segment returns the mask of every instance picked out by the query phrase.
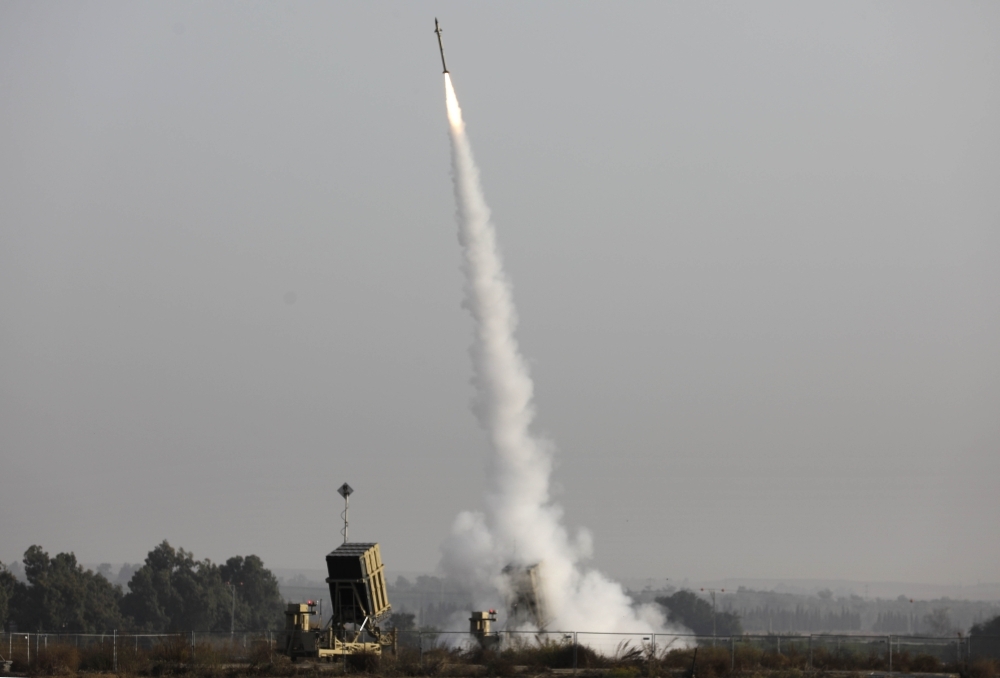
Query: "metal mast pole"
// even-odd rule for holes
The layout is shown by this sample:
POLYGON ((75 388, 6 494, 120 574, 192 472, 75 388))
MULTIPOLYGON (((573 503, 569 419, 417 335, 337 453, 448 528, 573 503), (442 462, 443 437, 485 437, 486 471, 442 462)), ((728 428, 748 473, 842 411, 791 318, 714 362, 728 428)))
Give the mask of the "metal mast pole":
POLYGON ((232 583, 230 584, 232 596, 231 619, 231 643, 234 637, 235 625, 235 605, 236 599, 235 588, 235 584, 232 583))
POLYGON ((344 539, 344 544, 348 543, 348 519, 349 497, 353 492, 353 488, 351 488, 349 484, 345 482, 338 490, 338 493, 345 499, 345 509, 342 515, 344 526, 342 532, 344 539))

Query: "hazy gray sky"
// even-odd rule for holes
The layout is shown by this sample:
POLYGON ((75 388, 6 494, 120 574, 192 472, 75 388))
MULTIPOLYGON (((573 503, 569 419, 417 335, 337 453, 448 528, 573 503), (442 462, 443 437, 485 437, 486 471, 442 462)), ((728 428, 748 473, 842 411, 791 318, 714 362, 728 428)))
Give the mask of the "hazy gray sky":
POLYGON ((469 409, 471 320, 463 310, 441 72, 432 27, 436 15, 520 309, 519 337, 536 379, 539 429, 560 448, 556 477, 568 524, 593 530, 596 565, 613 575, 648 577, 799 577, 970 583, 1000 580, 1000 263, 1000 3, 59 3, 7 2, 0 12, 0 561, 15 561, 33 542, 90 561, 138 561, 164 537, 204 558, 257 553, 271 566, 316 568, 339 541, 340 483, 354 485, 351 538, 380 541, 389 570, 432 570, 456 513, 480 507, 486 442, 469 409))

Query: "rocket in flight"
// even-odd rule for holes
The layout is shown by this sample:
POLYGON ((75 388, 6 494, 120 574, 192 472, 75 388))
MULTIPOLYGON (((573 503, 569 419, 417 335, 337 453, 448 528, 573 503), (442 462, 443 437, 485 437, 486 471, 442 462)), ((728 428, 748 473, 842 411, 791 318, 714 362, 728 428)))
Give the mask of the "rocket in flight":
POLYGON ((435 18, 435 31, 438 40, 444 74, 449 72, 446 65, 443 47, 442 36, 441 37, 442 30, 439 25, 438 19, 435 18))

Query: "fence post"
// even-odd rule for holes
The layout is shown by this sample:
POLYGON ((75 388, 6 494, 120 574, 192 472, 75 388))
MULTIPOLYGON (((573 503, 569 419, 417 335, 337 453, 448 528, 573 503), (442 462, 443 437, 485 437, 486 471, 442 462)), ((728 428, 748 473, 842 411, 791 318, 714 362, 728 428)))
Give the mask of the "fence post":
POLYGON ((812 670, 812 634, 809 635, 808 642, 808 668, 812 670))
POLYGON ((423 633, 418 631, 418 636, 419 656, 420 666, 423 667, 423 652, 422 637, 423 633))
POLYGON ((889 670, 890 675, 892 672, 892 638, 891 634, 887 636, 888 652, 888 660, 889 670))
POLYGON ((731 651, 731 672, 735 672, 735 636, 730 635, 731 651))
POLYGON ((573 632, 574 643, 573 652, 573 676, 577 675, 578 661, 578 636, 577 632, 573 632))

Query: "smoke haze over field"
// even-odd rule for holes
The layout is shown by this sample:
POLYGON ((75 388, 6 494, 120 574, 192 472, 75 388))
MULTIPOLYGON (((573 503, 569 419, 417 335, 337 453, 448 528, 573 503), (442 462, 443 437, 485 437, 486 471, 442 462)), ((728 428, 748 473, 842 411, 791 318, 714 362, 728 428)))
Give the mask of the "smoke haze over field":
POLYGON ((592 534, 592 567, 617 580, 811 579, 965 584, 999 581, 1000 449, 1000 265, 1000 4, 975 2, 535 3, 126 2, 43 3, 9 0, 0 11, 0 561, 19 560, 32 543, 91 562, 139 562, 162 539, 213 560, 255 552, 268 567, 323 568, 323 556, 339 543, 340 483, 351 483, 351 539, 380 542, 387 572, 435 570, 460 510, 487 506, 489 442, 469 410, 469 315, 464 308, 433 16, 440 17, 495 222, 502 227, 504 269, 517 284, 518 339, 535 383, 533 430, 559 445, 548 488, 573 547, 581 525, 592 534))

